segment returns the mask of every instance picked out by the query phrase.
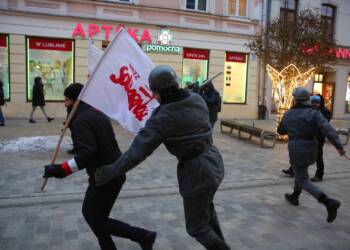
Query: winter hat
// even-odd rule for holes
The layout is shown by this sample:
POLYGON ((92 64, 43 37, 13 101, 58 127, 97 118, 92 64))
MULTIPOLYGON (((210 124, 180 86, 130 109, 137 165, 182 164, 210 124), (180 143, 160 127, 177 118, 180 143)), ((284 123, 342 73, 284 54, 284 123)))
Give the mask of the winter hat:
POLYGON ((321 99, 320 96, 314 95, 316 96, 311 96, 310 98, 310 102, 315 103, 321 103, 321 99))
POLYGON ((74 101, 76 101, 77 100, 80 93, 84 86, 83 84, 79 83, 71 83, 64 91, 64 96, 65 96, 74 101))

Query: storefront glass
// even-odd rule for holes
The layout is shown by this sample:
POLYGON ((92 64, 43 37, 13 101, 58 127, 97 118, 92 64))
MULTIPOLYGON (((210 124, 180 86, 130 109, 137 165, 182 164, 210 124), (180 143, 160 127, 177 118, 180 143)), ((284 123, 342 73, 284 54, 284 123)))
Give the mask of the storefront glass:
POLYGON ((185 86, 189 83, 193 83, 198 82, 200 87, 200 85, 204 82, 203 81, 207 80, 208 74, 208 67, 209 51, 207 50, 192 49, 184 48, 183 53, 183 59, 182 82, 182 87, 187 87, 185 86))
POLYGON ((74 41, 72 40, 45 38, 29 37, 31 38, 27 38, 27 97, 28 101, 32 101, 32 89, 35 77, 41 77, 44 85, 45 96, 45 100, 50 101, 60 101, 64 100, 63 92, 67 85, 74 82, 74 41))
POLYGON ((346 113, 350 113, 350 74, 348 74, 347 81, 347 89, 346 93, 345 108, 346 113))
POLYGON ((247 54, 239 53, 226 52, 225 70, 224 75, 224 80, 223 99, 224 103, 235 103, 242 104, 246 103, 246 98, 247 76, 247 54))
POLYGON ((9 74, 9 65, 8 42, 8 35, 6 35, 0 34, 0 80, 3 82, 4 86, 3 85, 4 91, 4 95, 6 100, 9 100, 10 96, 9 74))

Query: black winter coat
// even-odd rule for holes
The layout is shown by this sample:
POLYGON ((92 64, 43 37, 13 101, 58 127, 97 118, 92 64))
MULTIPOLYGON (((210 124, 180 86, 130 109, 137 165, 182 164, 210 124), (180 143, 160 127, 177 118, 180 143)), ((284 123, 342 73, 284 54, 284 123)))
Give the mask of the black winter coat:
POLYGON ((74 135, 73 139, 74 147, 77 153, 74 158, 79 169, 83 169, 85 168, 90 178, 90 182, 94 183, 94 173, 97 168, 103 165, 112 163, 118 159, 121 153, 114 134, 110 119, 102 113, 84 102, 81 102, 71 122, 70 126, 71 130, 74 135))
POLYGON ((208 87, 208 92, 201 94, 207 105, 209 113, 209 120, 212 122, 216 122, 218 118, 218 112, 222 111, 221 110, 221 98, 219 92, 215 90, 214 86, 213 86, 212 82, 210 82, 205 85, 208 87))
POLYGON ((43 84, 42 84, 38 82, 36 83, 35 83, 33 87, 32 100, 32 106, 45 106, 45 102, 44 93, 43 84))
POLYGON ((0 88, 0 106, 3 106, 5 104, 4 91, 2 85, 0 88))

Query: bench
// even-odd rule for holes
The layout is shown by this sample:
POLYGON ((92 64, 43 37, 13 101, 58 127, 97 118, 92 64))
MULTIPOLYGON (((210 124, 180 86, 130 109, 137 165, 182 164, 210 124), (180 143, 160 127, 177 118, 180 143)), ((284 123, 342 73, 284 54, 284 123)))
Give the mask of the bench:
POLYGON ((341 136, 345 136, 345 142, 342 142, 343 145, 347 145, 348 141, 349 141, 350 133, 350 128, 343 128, 339 129, 336 129, 336 132, 339 137, 341 136))
POLYGON ((249 140, 254 136, 259 137, 260 139, 260 146, 263 148, 272 148, 275 146, 277 135, 276 133, 270 131, 264 130, 255 126, 254 123, 252 126, 250 125, 235 121, 231 120, 221 120, 220 126, 221 132, 222 133, 224 133, 223 127, 227 127, 230 128, 230 134, 235 128, 238 132, 238 135, 239 139, 249 139, 249 140), (265 140, 267 140, 272 141, 272 145, 269 146, 265 144, 265 140), (244 133, 250 134, 248 138, 244 138, 242 135, 242 131, 244 133))

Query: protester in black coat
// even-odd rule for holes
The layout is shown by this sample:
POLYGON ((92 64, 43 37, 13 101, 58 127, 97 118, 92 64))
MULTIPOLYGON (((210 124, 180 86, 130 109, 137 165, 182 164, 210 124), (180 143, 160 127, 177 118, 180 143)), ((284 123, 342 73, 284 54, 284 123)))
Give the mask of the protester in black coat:
POLYGON ((3 83, 0 79, 0 126, 5 126, 5 120, 3 115, 1 106, 4 106, 5 104, 5 100, 3 87, 3 83))
POLYGON ((34 79, 34 83, 32 91, 32 110, 30 114, 30 117, 29 122, 32 123, 36 123, 36 122, 33 118, 34 112, 38 106, 39 106, 48 122, 50 122, 55 118, 50 118, 46 113, 45 109, 44 108, 45 104, 44 91, 43 85, 41 77, 37 77, 34 79))
MULTIPOLYGON (((121 153, 116 140, 111 123, 109 118, 99 111, 81 101, 70 124, 72 132, 74 133, 74 144, 76 152, 76 156, 70 160, 66 161, 61 164, 53 164, 45 166, 45 170, 44 177, 50 177, 63 178, 79 170, 85 169, 89 177, 89 183, 84 200, 82 209, 83 215, 98 240, 102 250, 114 250, 116 248, 111 236, 126 238, 139 243, 143 250, 151 250, 156 237, 156 233, 140 228, 134 227, 123 222, 109 217, 112 208, 126 179, 125 175, 116 178, 108 184, 102 187, 95 187, 94 172, 102 165, 111 163, 118 159, 121 153)), ((67 87, 64 93, 66 97, 65 102, 66 107, 72 107, 77 99, 83 87, 81 83, 74 83, 67 87)))
POLYGON ((218 114, 221 110, 221 98, 219 92, 215 90, 212 80, 201 87, 201 95, 205 101, 208 107, 209 113, 209 118, 212 128, 215 124, 218 118, 218 114))

